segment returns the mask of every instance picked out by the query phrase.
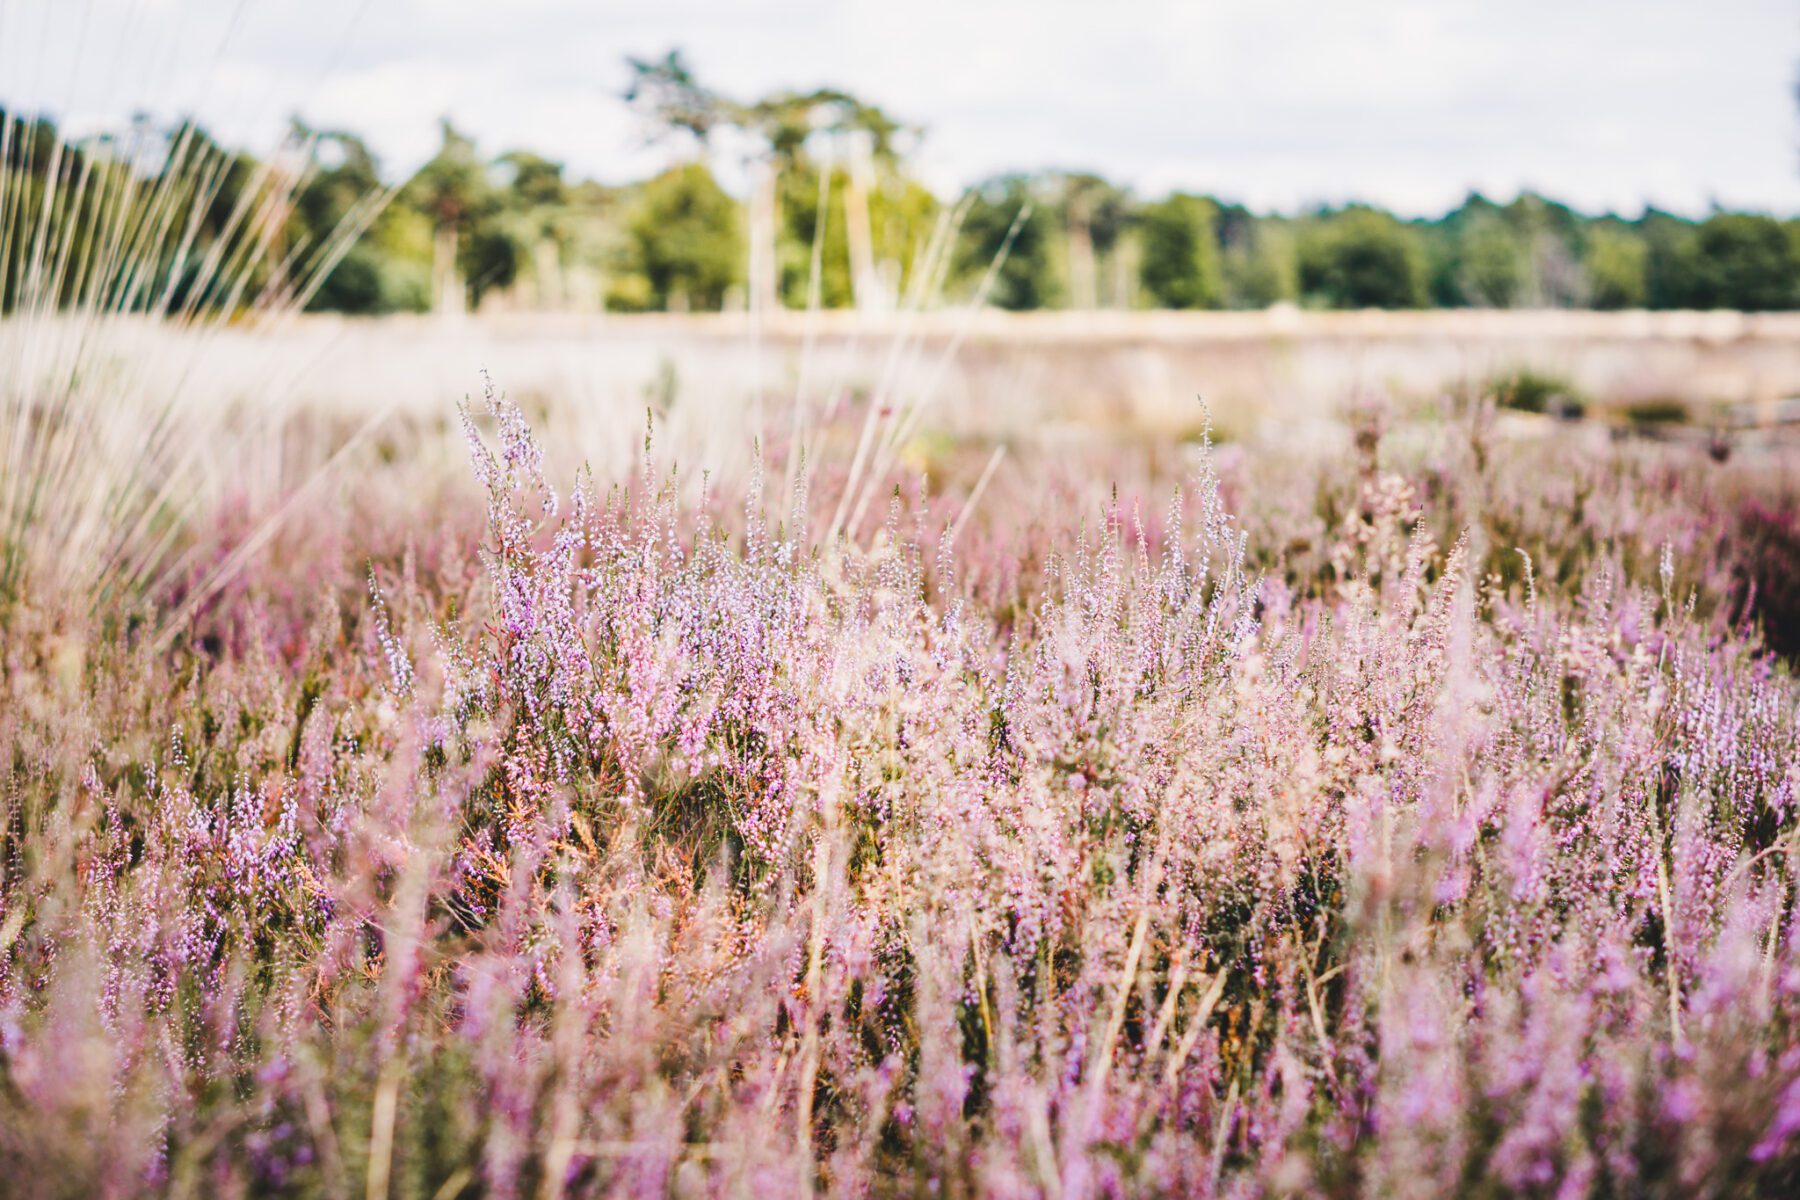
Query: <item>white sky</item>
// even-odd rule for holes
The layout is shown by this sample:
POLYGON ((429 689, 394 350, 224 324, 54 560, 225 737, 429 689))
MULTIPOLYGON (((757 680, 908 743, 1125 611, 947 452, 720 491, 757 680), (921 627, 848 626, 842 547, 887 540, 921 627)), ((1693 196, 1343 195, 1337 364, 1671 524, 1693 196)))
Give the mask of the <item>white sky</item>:
POLYGON ((447 113, 490 151, 529 146, 609 182, 640 176, 666 158, 619 102, 626 53, 651 57, 679 45, 705 83, 747 97, 780 87, 844 86, 927 128, 919 169, 942 189, 1010 168, 1091 168, 1150 193, 1181 186, 1278 209, 1358 197, 1413 213, 1439 213, 1474 187, 1501 198, 1528 186, 1583 207, 1638 212, 1646 201, 1694 213, 1719 204, 1800 213, 1800 126, 1791 89, 1800 65, 1800 6, 1789 0, 844 0, 136 0, 0 0, 0 104, 49 107, 92 126, 141 106, 161 112, 193 108, 230 139, 266 148, 292 112, 366 133, 392 175, 414 166, 436 147, 436 118, 447 113))

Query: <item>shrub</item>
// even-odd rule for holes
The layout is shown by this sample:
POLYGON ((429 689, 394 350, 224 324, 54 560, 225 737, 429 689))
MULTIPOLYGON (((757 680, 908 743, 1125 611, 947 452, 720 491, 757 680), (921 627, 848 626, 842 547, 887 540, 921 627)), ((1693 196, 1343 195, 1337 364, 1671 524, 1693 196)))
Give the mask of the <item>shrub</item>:
POLYGON ((674 167, 644 184, 627 226, 637 266, 648 282, 652 307, 715 310, 722 306, 727 291, 741 279, 743 254, 736 203, 721 189, 703 163, 688 163, 674 167))
POLYGON ((1498 217, 1474 222, 1462 233, 1458 250, 1458 282, 1462 300, 1470 305, 1508 309, 1523 300, 1530 282, 1530 265, 1527 245, 1498 217))
POLYGON ((1591 235, 1583 265, 1588 291, 1588 302, 1595 308, 1606 310, 1642 308, 1648 299, 1648 250, 1640 239, 1624 231, 1601 227, 1591 235))
POLYGON ((1219 249, 1214 230, 1216 208, 1210 199, 1178 192, 1161 201, 1142 207, 1138 222, 1142 251, 1141 281, 1145 292, 1156 306, 1175 309, 1217 308, 1224 294, 1219 249))
POLYGON ((1750 214, 1718 213, 1699 225, 1690 244, 1691 260, 1684 303, 1695 308, 1725 308, 1751 311, 1792 308, 1800 298, 1800 262, 1785 229, 1774 218, 1750 214))
POLYGON ((1738 563, 1737 574, 1742 615, 1755 622, 1771 648, 1800 667, 1800 501, 1791 495, 1777 498, 1751 497, 1742 502, 1737 512, 1738 563))
POLYGON ((1627 419, 1634 424, 1649 426, 1660 426, 1686 424, 1691 418, 1691 410, 1685 401, 1672 397, 1655 397, 1634 402, 1626 406, 1623 411, 1627 419))
POLYGON ((1054 207, 1037 193, 1033 178, 1022 175, 1008 175, 989 181, 973 191, 959 234, 956 256, 957 271, 972 289, 996 267, 990 301, 1002 309, 1029 310, 1053 306, 1063 298, 1052 259, 1056 233, 1054 207))
POLYGON ((1585 412, 1587 404, 1581 392, 1568 380, 1559 376, 1527 368, 1522 368, 1498 376, 1489 383, 1489 393, 1495 397, 1501 406, 1525 412, 1566 417, 1579 417, 1585 412))
POLYGON ((1301 245, 1300 270, 1302 292, 1334 308, 1421 308, 1426 302, 1426 273, 1423 249, 1414 231, 1388 214, 1365 208, 1352 208, 1323 220, 1311 229, 1301 245))

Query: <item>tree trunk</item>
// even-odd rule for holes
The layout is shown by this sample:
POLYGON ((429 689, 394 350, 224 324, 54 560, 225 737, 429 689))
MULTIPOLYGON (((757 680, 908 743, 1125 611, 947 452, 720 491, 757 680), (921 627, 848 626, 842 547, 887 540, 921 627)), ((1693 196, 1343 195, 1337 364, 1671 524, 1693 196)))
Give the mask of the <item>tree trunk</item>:
POLYGON ((873 244, 870 199, 875 180, 872 150, 866 135, 851 134, 846 193, 846 232, 851 269, 853 300, 859 311, 885 311, 890 305, 876 266, 873 244))
POLYGON ((1085 203, 1078 200, 1069 208, 1068 251, 1071 308, 1086 311, 1098 308, 1098 275, 1089 217, 1085 203))
POLYGON ((777 217, 776 167, 770 160, 753 164, 749 213, 748 301, 751 312, 771 312, 779 307, 776 249, 777 217))
POLYGON ((548 237, 541 237, 533 246, 533 263, 536 280, 536 307, 541 310, 558 310, 564 307, 566 300, 562 277, 560 250, 555 241, 548 237))
POLYGON ((1129 310, 1136 307, 1138 275, 1141 268, 1141 256, 1136 239, 1130 236, 1123 236, 1116 240, 1110 256, 1113 280, 1109 306, 1115 309, 1129 310))
POLYGON ((432 311, 439 315, 460 315, 467 312, 467 292, 457 268, 456 259, 458 237, 455 224, 443 223, 438 226, 433 242, 432 311))

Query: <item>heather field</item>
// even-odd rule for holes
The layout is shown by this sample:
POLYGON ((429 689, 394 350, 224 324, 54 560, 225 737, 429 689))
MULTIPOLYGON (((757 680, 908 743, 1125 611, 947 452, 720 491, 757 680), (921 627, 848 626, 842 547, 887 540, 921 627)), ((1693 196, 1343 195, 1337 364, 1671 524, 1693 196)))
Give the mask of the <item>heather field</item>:
POLYGON ((1196 435, 1010 444, 936 434, 921 400, 848 395, 830 403, 652 395, 629 421, 506 399, 505 380, 470 379, 468 403, 366 424, 305 409, 255 420, 231 404, 172 406, 156 427, 70 396, 9 426, 8 494, 0 717, 0 1151, 7 1194, 26 1196, 1120 1195, 1780 1195, 1800 1184, 1800 684, 1800 506, 1792 451, 1583 438, 1552 422, 1520 437, 1489 395, 1342 406, 1313 452, 1275 432, 1215 445, 1196 435), (756 430, 728 456, 695 448, 728 415, 756 430))
POLYGON ((1800 200, 1792 189, 1791 75, 1779 6, 1330 4, 668 4, 0 0, 0 1200, 741 1198, 1718 1198, 1800 1197, 1800 200))

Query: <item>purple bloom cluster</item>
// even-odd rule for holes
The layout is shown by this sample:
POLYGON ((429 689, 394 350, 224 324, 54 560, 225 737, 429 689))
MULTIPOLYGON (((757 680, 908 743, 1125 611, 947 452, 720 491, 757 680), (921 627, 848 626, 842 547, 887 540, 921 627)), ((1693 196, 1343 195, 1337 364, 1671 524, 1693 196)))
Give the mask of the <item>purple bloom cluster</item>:
POLYGON ((757 478, 704 492, 651 466, 602 488, 584 473, 560 495, 526 416, 495 396, 463 421, 487 520, 287 564, 236 585, 175 648, 39 603, 8 613, 0 732, 0 1160, 20 1194, 561 1195, 1769 1195, 1800 1183, 1800 686, 1760 635, 1744 580, 1771 578, 1769 538, 1736 544, 1732 513, 1779 511, 1760 476, 1638 448, 1540 480, 1474 426, 1410 463, 1379 448, 1297 491, 1243 456, 1207 452, 1181 491, 1134 479, 1095 512, 1031 513, 1003 494, 972 520, 921 486, 897 489, 886 517, 836 530, 800 485, 780 511, 757 478))

